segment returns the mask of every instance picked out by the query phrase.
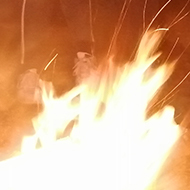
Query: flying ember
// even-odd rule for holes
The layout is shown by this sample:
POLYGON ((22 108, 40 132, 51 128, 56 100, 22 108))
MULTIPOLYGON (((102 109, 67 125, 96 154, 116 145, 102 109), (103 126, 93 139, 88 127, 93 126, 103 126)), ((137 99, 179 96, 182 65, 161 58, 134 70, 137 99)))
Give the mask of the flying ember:
POLYGON ((33 124, 35 131, 35 135, 29 137, 25 137, 23 141, 23 155, 0 162, 0 189, 5 190, 24 190, 61 189, 72 190, 81 189, 86 190, 93 189, 106 190, 146 190, 151 189, 153 183, 159 174, 163 165, 170 153, 171 148, 180 136, 180 128, 174 121, 174 108, 167 106, 147 119, 147 108, 159 89, 169 77, 173 70, 174 64, 165 64, 155 69, 150 67, 160 55, 155 48, 159 45, 163 31, 157 30, 155 31, 149 31, 144 34, 139 45, 132 63, 127 63, 121 67, 116 67, 110 59, 105 67, 100 67, 92 70, 92 74, 79 85, 59 98, 55 97, 52 85, 43 83, 43 110, 37 117, 33 119, 33 124), (69 136, 58 140, 57 137, 60 136, 72 121, 74 124, 69 136), (36 150, 36 144, 40 141, 42 148, 36 150))

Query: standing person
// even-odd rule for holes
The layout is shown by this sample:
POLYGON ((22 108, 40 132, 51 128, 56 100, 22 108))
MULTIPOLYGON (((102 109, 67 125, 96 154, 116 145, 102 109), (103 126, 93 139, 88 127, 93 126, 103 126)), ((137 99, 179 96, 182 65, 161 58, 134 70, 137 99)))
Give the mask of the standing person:
MULTIPOLYGON (((118 0, 111 0, 108 2, 104 0, 58 0, 59 4, 62 10, 70 36, 71 36, 74 45, 73 48, 76 55, 73 56, 73 50, 69 51, 68 56, 73 57, 73 63, 75 62, 74 72, 76 79, 76 83, 80 83, 82 79, 88 76, 95 63, 94 54, 105 54, 108 45, 110 40, 109 39, 113 32, 117 15, 116 11, 118 6, 118 0), (97 45, 95 48, 94 38, 94 34, 96 37, 95 41, 97 45)), ((32 100, 33 92, 38 84, 30 82, 28 81, 37 81, 40 66, 39 61, 40 63, 42 59, 41 52, 44 56, 44 43, 47 50, 48 46, 48 41, 50 41, 54 38, 60 38, 55 34, 49 39, 50 33, 47 29, 50 18, 51 20, 55 19, 53 14, 51 19, 51 11, 54 12, 58 10, 53 10, 53 2, 48 3, 48 1, 44 0, 41 1, 27 1, 26 5, 25 20, 25 28, 26 54, 25 58, 26 66, 29 70, 28 70, 21 75, 18 86, 19 98, 22 102, 24 99, 26 103, 33 102, 32 100), (29 92, 32 93, 30 96, 25 92, 29 92), (30 97, 27 102, 27 97, 30 97), (50 8, 48 4, 51 6, 50 8)))
MULTIPOLYGON (((76 77, 76 82, 81 83, 83 79, 89 76, 91 71, 94 67, 95 60, 94 55, 101 57, 105 56, 108 50, 114 31, 116 25, 123 7, 125 5, 125 10, 128 10, 129 13, 123 14, 124 18, 121 34, 117 43, 119 52, 123 52, 123 46, 123 42, 128 45, 124 50, 129 47, 128 39, 131 43, 131 39, 136 42, 140 33, 142 32, 142 16, 144 4, 144 1, 138 0, 134 0, 130 1, 126 0, 112 0, 108 1, 104 0, 59 0, 61 8, 63 13, 70 33, 72 37, 74 43, 75 53, 75 62, 74 73, 76 77)), ((156 12, 154 8, 156 5, 158 0, 149 0, 148 6, 150 7, 148 11, 156 12)), ((27 81, 31 80, 30 76, 36 76, 33 74, 26 77, 24 74, 20 84, 26 84, 25 86, 28 87, 27 84, 23 80, 27 81)), ((22 92, 24 89, 22 85, 19 86, 22 92)), ((44 1, 44 3, 48 5, 48 3, 44 1)), ((145 18, 149 18, 147 14, 145 18)), ((44 12, 47 9, 43 8, 44 12)), ((38 9, 40 14, 41 14, 40 9, 38 9)), ((29 2, 34 4, 33 2, 29 2)))
MULTIPOLYGON (((94 54, 99 58, 105 57, 114 34, 114 30, 119 30, 116 41, 117 50, 114 53, 118 54, 118 56, 122 56, 120 50, 124 54, 130 56, 132 50, 133 51, 136 44, 141 36, 143 31, 148 25, 156 14, 159 9, 159 0, 117 0, 108 0, 110 1, 102 0, 60 0, 62 9, 65 16, 68 27, 70 32, 71 32, 76 49, 76 54, 79 52, 87 52, 86 56, 90 58, 89 54, 93 55, 94 54), (119 22, 121 26, 117 24, 119 22), (120 18, 123 17, 123 20, 120 18)), ((81 58, 85 57, 85 54, 80 54, 77 61, 83 62, 81 58)), ((155 28, 157 27, 155 23, 152 24, 155 28)))
POLYGON ((87 77, 89 73, 88 73, 90 69, 94 66, 92 54, 93 49, 93 38, 91 20, 91 5, 89 0, 60 0, 62 9, 70 32, 71 32, 71 36, 74 43, 74 47, 76 52, 76 61, 75 59, 76 65, 74 71, 76 78, 77 83, 81 82, 83 78, 87 77))
POLYGON ((76 75, 76 79, 77 83, 81 83, 82 79, 87 77, 90 75, 90 71, 94 68, 95 60, 94 55, 99 58, 101 58, 105 55, 112 37, 115 25, 124 0, 112 0, 108 1, 104 0, 60 0, 62 9, 70 32, 72 36, 75 47, 76 54, 74 74, 76 75))

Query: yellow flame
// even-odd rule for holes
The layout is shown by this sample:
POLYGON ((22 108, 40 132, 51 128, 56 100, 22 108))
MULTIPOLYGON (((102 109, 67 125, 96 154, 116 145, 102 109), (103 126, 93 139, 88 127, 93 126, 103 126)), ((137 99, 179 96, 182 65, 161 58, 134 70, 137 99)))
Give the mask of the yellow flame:
POLYGON ((11 188, 15 190, 34 189, 79 189, 140 190, 148 190, 160 171, 161 167, 168 155, 171 148, 180 135, 180 130, 173 120, 174 110, 172 107, 167 107, 146 120, 146 113, 147 107, 152 99, 155 95, 160 87, 168 78, 173 70, 173 65, 164 65, 153 71, 150 66, 160 55, 155 53, 161 39, 161 31, 150 31, 143 36, 134 60, 132 64, 126 64, 118 69, 111 61, 111 59, 105 70, 98 70, 80 85, 74 88, 63 96, 55 99, 51 84, 46 84, 43 93, 44 110, 33 122, 36 133, 33 137, 25 138, 25 146, 27 140, 28 145, 23 147, 23 152, 31 150, 28 154, 21 157, 0 163, 0 169, 10 165, 12 174, 16 171, 21 179, 27 172, 27 180, 24 179, 16 181, 12 176, 11 188), (73 129, 69 137, 59 141, 55 142, 57 134, 63 132, 71 120, 75 121, 73 129), (40 150, 34 150, 38 139, 44 148, 40 150), (32 185, 27 185, 30 181, 28 177, 33 179, 32 185), (27 181, 26 185, 23 181, 27 181))

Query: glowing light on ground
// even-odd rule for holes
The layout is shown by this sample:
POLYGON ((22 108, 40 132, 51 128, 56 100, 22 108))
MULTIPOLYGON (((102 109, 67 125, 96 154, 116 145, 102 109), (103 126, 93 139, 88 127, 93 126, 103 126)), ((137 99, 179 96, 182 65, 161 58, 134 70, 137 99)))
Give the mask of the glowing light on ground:
POLYGON ((98 69, 87 79, 80 85, 76 87, 60 98, 55 98, 50 84, 46 84, 43 92, 44 110, 38 117, 33 120, 34 126, 36 133, 33 137, 25 137, 23 147, 24 155, 13 158, 0 163, 0 179, 3 181, 0 184, 0 189, 4 190, 47 189, 63 189, 70 190, 81 189, 86 190, 93 189, 106 190, 146 190, 151 189, 151 184, 156 178, 173 145, 180 136, 180 130, 173 120, 174 110, 172 107, 167 107, 146 120, 146 113, 147 107, 159 88, 169 77, 173 69, 173 65, 165 65, 161 66, 155 70, 150 69, 151 64, 160 56, 156 53, 156 49, 161 39, 161 31, 152 31, 145 34, 142 39, 133 62, 117 69, 111 61, 111 59, 104 70, 98 69), (69 137, 56 141, 56 136, 64 131, 66 127, 71 120, 75 120, 75 124, 69 137), (35 150, 37 139, 40 139, 43 149, 35 150))

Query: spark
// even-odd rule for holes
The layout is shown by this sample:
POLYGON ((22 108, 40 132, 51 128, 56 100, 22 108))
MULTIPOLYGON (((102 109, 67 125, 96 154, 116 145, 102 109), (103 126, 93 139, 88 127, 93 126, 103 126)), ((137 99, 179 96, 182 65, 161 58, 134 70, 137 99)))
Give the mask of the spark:
POLYGON ((154 30, 155 32, 160 31, 169 31, 169 28, 159 28, 154 30))
POLYGON ((150 28, 156 19, 164 9, 172 0, 168 0, 161 8, 156 14, 153 18, 149 25, 148 26, 145 32, 146 34, 147 32, 150 28))
POLYGON ((21 64, 24 64, 25 52, 25 45, 24 30, 24 22, 25 14, 26 0, 23 0, 22 8, 21 17, 21 64))
MULTIPOLYGON (((176 115, 174 119, 175 119, 175 120, 181 116, 181 113, 177 114, 179 115, 176 115)), ((181 123, 180 126, 183 126, 181 123)))
MULTIPOLYGON (((178 84, 178 85, 173 88, 174 89, 170 91, 166 96, 156 103, 149 108, 151 108, 155 107, 161 103, 162 101, 166 101, 165 102, 169 100, 170 99, 172 98, 168 96, 172 94, 170 93, 173 93, 184 81, 189 75, 190 70, 185 76, 178 84)), ((184 49, 176 61, 177 62, 178 62, 180 58, 181 58, 184 53, 188 48, 190 46, 190 42, 189 42, 185 49, 184 49)), ((162 104, 163 106, 163 103, 162 104)))
MULTIPOLYGON (((142 36, 147 33, 150 29, 150 28, 156 19, 165 8, 172 0, 168 0, 160 9, 153 18, 149 24, 146 30, 144 30, 146 31, 142 33, 142 36)), ((169 30, 169 28, 160 28, 155 30, 154 31, 154 32, 162 30, 165 31, 169 30)), ((139 42, 138 42, 135 48, 134 49, 134 50, 131 55, 129 61, 131 59, 135 52, 138 46, 139 42)), ((145 15, 145 13, 147 3, 148 0, 146 0, 145 3, 143 12, 144 12, 143 14, 145 15)), ((141 36, 140 40, 142 38, 141 36)))
MULTIPOLYGON (((173 101, 172 98, 175 97, 176 94, 178 94, 179 90, 176 90, 176 92, 172 92, 174 93, 169 96, 167 97, 169 98, 165 99, 165 103, 167 101, 168 102, 167 105, 171 105, 169 104, 173 101), (169 100, 170 100, 170 101, 169 102, 169 100)), ((162 104, 161 108, 162 108, 164 104, 162 104)))
POLYGON ((173 27, 175 25, 183 19, 190 13, 188 12, 180 18, 179 19, 169 26, 169 28, 173 27))
POLYGON ((93 24, 92 19, 93 21, 92 10, 92 4, 91 0, 89 0, 89 17, 90 27, 90 31, 91 39, 93 43, 95 42, 93 30, 93 24))
POLYGON ((114 45, 116 41, 116 37, 117 38, 122 26, 127 13, 132 0, 129 0, 128 4, 127 5, 127 0, 125 0, 123 6, 118 20, 117 25, 115 28, 113 36, 111 40, 109 48, 108 47, 107 57, 109 57, 111 52, 112 48, 114 45))
MULTIPOLYGON (((134 48, 133 52, 132 52, 130 57, 129 60, 132 60, 132 58, 136 51, 141 40, 143 36, 143 33, 142 36, 136 44, 135 48, 134 48)), ((166 31, 170 30, 167 28, 159 28, 152 31, 153 32, 166 31)), ((146 33, 145 31, 144 35, 146 33)))
POLYGON ((188 44, 182 52, 176 61, 178 62, 179 60, 183 55, 190 45, 190 41, 188 44))
POLYGON ((186 16, 188 15, 186 15, 187 13, 181 18, 176 21, 176 20, 185 9, 189 3, 190 1, 190 0, 188 0, 184 6, 181 10, 176 16, 171 23, 169 28, 170 28, 181 20, 186 16))
POLYGON ((174 50, 176 46, 179 41, 179 37, 178 37, 175 42, 172 48, 165 61, 167 64, 167 62, 174 50))
POLYGON ((168 93, 166 97, 167 97, 179 87, 186 79, 190 74, 190 70, 181 81, 168 93))
POLYGON ((147 1, 149 0, 145 0, 143 11, 143 32, 145 30, 146 22, 146 13, 147 1))
POLYGON ((57 58, 58 54, 58 52, 49 62, 44 69, 44 70, 48 70, 47 69, 52 62, 57 58))
MULTIPOLYGON (((177 85, 163 98, 155 104, 149 108, 152 108, 160 104, 161 102, 166 101, 167 98, 167 100, 171 98, 168 98, 181 84, 185 81, 190 74, 190 70, 177 85)), ((163 103, 162 104, 163 106, 163 103)))

